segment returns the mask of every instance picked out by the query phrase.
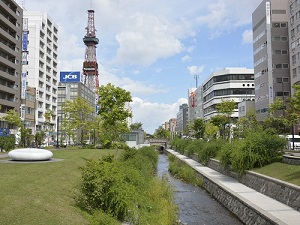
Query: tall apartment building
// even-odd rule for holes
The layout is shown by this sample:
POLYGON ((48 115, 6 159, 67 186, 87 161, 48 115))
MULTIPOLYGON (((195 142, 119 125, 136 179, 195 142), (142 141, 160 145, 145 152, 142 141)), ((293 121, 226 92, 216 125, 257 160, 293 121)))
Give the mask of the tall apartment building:
MULTIPOLYGON (((203 117, 205 121, 209 121, 213 117, 217 115, 216 106, 218 104, 223 100, 233 100, 238 103, 247 100, 254 100, 254 74, 253 69, 241 68, 225 68, 225 69, 217 71, 213 73, 202 83, 203 93, 202 105, 203 109, 203 117)), ((238 118, 238 109, 237 107, 232 115, 233 118, 238 118)), ((202 99, 198 100, 199 105, 201 100, 202 99)))
MULTIPOLYGON (((284 100, 290 96, 291 90, 290 67, 289 54, 293 54, 289 48, 289 41, 288 29, 289 13, 287 8, 289 0, 263 0, 262 2, 252 14, 253 44, 255 89, 255 105, 257 118, 260 122, 267 118, 269 105, 278 97, 284 100)), ((296 29, 293 28, 291 34, 291 38, 294 39, 296 29)), ((294 73, 294 66, 291 66, 294 73)), ((293 56, 294 59, 297 56, 293 56)))
POLYGON ((10 110, 15 110, 16 112, 20 112, 20 98, 21 93, 20 91, 21 87, 20 83, 21 69, 22 67, 21 62, 22 40, 22 26, 23 10, 15 1, 11 0, 0 1, 0 135, 2 134, 3 129, 13 128, 8 126, 7 122, 2 120, 1 119, 10 110))
POLYGON ((30 87, 36 88, 36 102, 35 125, 35 131, 39 131, 48 129, 45 124, 45 113, 48 111, 52 111, 55 116, 51 118, 52 130, 54 130, 56 126, 57 104, 58 76, 58 27, 50 17, 45 13, 24 11, 24 20, 27 20, 28 32, 28 54, 27 56, 28 64, 23 66, 23 73, 27 73, 26 81, 26 85, 30 87))
POLYGON ((300 84, 300 0, 290 0, 292 1, 288 1, 288 6, 289 14, 288 12, 289 18, 288 22, 289 24, 289 49, 290 55, 289 53, 291 65, 290 63, 291 70, 290 68, 291 74, 291 85, 296 84, 294 83, 300 84))

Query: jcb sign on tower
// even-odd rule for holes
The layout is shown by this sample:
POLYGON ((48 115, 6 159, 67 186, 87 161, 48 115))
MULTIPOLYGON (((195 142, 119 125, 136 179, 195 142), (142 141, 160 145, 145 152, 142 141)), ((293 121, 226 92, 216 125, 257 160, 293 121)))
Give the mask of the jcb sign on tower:
POLYGON ((71 71, 67 72, 60 72, 60 82, 66 82, 64 83, 71 82, 80 82, 81 80, 81 76, 79 71, 71 71))

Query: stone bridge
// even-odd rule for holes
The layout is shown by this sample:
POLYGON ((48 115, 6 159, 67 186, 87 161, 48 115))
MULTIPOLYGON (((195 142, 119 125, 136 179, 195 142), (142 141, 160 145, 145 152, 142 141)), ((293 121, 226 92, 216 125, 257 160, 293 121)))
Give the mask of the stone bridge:
POLYGON ((167 146, 169 141, 168 139, 151 138, 150 140, 149 138, 149 143, 152 147, 153 145, 158 146, 163 146, 165 150, 166 148, 167 150, 167 146))

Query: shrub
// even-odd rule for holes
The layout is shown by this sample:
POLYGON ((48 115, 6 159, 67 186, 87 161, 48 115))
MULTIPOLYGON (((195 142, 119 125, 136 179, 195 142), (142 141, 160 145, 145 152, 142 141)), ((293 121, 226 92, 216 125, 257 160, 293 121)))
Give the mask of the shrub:
POLYGON ((176 149, 179 153, 183 154, 186 147, 191 141, 192 140, 182 139, 176 139, 176 141, 174 143, 174 149, 176 149))
POLYGON ((81 195, 79 199, 80 206, 90 213, 92 217, 91 221, 98 221, 98 224, 113 224, 117 220, 129 222, 131 224, 151 224, 156 221, 161 224, 173 224, 176 218, 175 213, 175 208, 173 201, 170 197, 170 192, 167 181, 160 181, 153 176, 158 158, 158 153, 151 148, 146 147, 139 150, 131 149, 124 150, 124 154, 120 159, 115 159, 111 156, 104 157, 103 159, 96 161, 88 161, 85 166, 81 168, 82 174, 81 195))
POLYGON ((13 136, 5 136, 7 137, 0 136, 0 150, 3 151, 1 150, 9 151, 15 148, 15 137, 13 136))
POLYGON ((258 130, 247 134, 246 138, 241 140, 234 140, 231 144, 223 145, 220 155, 221 163, 225 165, 230 165, 232 169, 240 174, 247 170, 257 167, 261 167, 268 164, 278 160, 278 158, 282 156, 282 150, 287 142, 284 139, 275 134, 271 133, 266 130, 258 130))
POLYGON ((190 156, 194 154, 194 153, 198 153, 198 150, 202 148, 204 144, 205 145, 206 143, 202 140, 195 140, 193 141, 189 141, 188 145, 185 147, 185 151, 187 151, 189 157, 190 156))
POLYGON ((217 156, 217 154, 220 150, 222 146, 222 145, 226 143, 227 142, 222 139, 216 139, 218 140, 209 141, 211 142, 206 142, 198 151, 198 155, 201 162, 201 163, 206 164, 209 160, 209 159, 217 156))

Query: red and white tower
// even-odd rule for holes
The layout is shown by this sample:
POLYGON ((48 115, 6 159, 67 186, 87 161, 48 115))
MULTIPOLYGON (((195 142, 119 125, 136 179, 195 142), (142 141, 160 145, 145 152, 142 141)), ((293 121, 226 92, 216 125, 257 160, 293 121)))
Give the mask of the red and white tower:
POLYGON ((88 10, 88 24, 86 28, 86 34, 83 39, 83 41, 86 46, 85 57, 85 61, 83 62, 83 66, 84 84, 92 90, 95 91, 99 87, 98 72, 98 65, 96 55, 96 46, 99 42, 99 40, 96 36, 96 32, 94 20, 94 10, 88 10))

